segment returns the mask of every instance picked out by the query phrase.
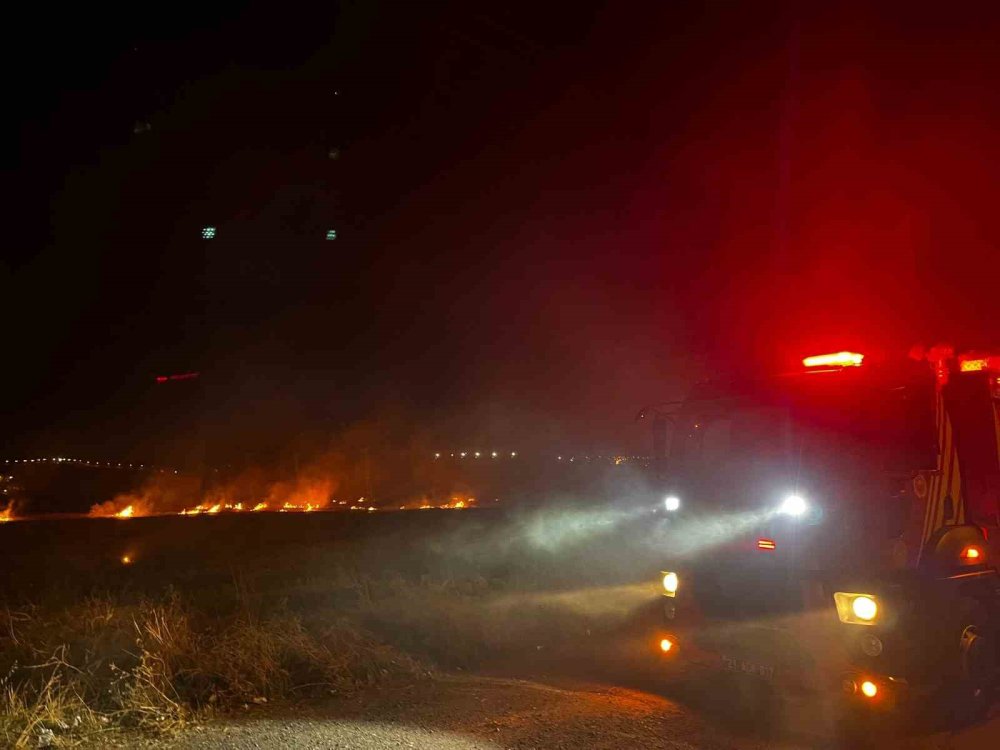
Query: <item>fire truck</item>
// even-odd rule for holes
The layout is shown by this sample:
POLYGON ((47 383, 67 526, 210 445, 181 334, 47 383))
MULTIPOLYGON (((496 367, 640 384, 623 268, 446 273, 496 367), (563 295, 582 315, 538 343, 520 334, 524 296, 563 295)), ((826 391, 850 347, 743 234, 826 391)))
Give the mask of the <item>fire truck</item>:
POLYGON ((662 622, 651 643, 665 662, 738 672, 743 683, 769 683, 772 690, 812 697, 856 715, 932 704, 969 717, 988 708, 1000 680, 1000 578, 994 565, 1000 541, 1000 353, 956 352, 940 346, 890 358, 844 352, 806 357, 794 372, 698 384, 685 400, 642 413, 654 417, 654 448, 664 449, 663 496, 657 500, 682 549, 668 554, 658 585, 662 600, 662 622))

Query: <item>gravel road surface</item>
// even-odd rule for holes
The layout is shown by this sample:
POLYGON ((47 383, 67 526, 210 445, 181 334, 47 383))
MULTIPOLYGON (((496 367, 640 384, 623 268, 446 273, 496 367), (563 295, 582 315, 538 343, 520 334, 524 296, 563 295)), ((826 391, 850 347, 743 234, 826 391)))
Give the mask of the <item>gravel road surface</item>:
MULTIPOLYGON (((357 695, 299 707, 277 706, 250 709, 246 714, 196 725, 171 738, 157 740, 121 737, 113 745, 161 750, 252 750, 279 748, 382 750, 409 748, 436 750, 565 750, 586 748, 596 750, 799 750, 816 744, 762 738, 723 728, 718 721, 664 697, 639 690, 579 683, 552 685, 513 679, 447 675, 414 684, 376 687, 357 695)), ((880 747, 910 750, 991 750, 1000 747, 1000 716, 988 724, 961 733, 879 743, 880 747)))

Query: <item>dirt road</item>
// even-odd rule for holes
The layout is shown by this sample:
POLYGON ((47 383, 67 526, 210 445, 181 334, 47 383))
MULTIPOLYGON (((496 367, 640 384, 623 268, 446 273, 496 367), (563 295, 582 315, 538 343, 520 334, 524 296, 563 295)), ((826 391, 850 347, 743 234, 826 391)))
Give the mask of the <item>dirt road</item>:
MULTIPOLYGON (((143 747, 152 750, 257 750, 263 748, 335 748, 365 750, 396 748, 426 748, 430 750, 564 750, 583 748, 598 750, 798 750, 814 743, 762 738, 721 727, 719 722, 660 695, 618 687, 577 683, 556 685, 508 679, 448 675, 413 684, 375 688, 358 695, 301 708, 273 707, 249 710, 246 715, 202 724, 166 740, 119 739, 118 746, 143 747)), ((1000 733, 1000 718, 989 724, 955 735, 937 735, 880 745, 909 750, 977 750, 995 747, 1000 733)))

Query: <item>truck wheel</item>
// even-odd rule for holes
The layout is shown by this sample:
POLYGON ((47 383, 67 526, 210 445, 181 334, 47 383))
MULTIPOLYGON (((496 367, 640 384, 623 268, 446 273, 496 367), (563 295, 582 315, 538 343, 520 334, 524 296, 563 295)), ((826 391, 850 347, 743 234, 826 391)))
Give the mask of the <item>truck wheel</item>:
POLYGON ((993 700, 997 684, 997 670, 998 666, 996 644, 975 625, 969 625, 963 631, 960 642, 963 677, 955 692, 953 707, 949 713, 952 720, 960 724, 973 723, 982 719, 988 711, 993 700))
POLYGON ((988 712, 996 694, 997 682, 997 666, 995 646, 992 639, 981 635, 982 631, 977 625, 968 625, 963 630, 960 639, 960 671, 937 690, 929 699, 927 716, 940 728, 952 729, 970 725, 982 720, 988 712))

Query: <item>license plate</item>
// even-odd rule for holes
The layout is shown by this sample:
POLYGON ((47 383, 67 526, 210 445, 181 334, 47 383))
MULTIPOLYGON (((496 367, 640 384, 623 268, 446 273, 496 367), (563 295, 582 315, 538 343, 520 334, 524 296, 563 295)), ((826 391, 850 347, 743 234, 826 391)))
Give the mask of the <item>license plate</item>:
POLYGON ((774 670, 773 666, 755 663, 734 657, 722 655, 722 660, 724 667, 729 671, 756 676, 768 680, 772 680, 774 676, 774 670))

